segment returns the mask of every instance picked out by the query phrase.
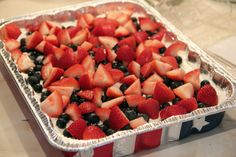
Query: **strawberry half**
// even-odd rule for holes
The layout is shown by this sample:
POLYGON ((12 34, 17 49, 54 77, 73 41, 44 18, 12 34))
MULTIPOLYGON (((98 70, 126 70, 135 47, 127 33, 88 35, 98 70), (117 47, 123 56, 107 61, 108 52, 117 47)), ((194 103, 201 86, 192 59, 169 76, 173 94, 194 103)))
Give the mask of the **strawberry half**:
POLYGON ((11 23, 11 24, 4 25, 6 26, 4 27, 7 34, 6 36, 9 38, 16 39, 20 36, 21 32, 19 27, 15 24, 11 23))
POLYGON ((210 85, 206 85, 201 88, 199 90, 197 94, 197 100, 209 106, 214 106, 218 104, 218 96, 216 90, 210 85))
POLYGON ((146 81, 142 83, 142 93, 150 95, 153 95, 154 94, 156 82, 152 82, 146 81))
POLYGON ((22 55, 22 51, 18 49, 14 49, 16 50, 11 51, 11 56, 14 61, 17 61, 20 56, 22 55))
POLYGON ((129 75, 125 77, 121 80, 121 82, 126 84, 129 85, 130 85, 137 80, 137 77, 134 75, 129 75))
POLYGON ((125 98, 130 108, 131 107, 135 107, 143 101, 146 100, 145 97, 144 97, 140 95, 126 95, 125 98))
POLYGON ((141 113, 147 114, 150 118, 155 119, 159 117, 159 113, 160 107, 158 101, 154 99, 150 98, 151 99, 147 99, 143 101, 139 104, 138 105, 138 111, 141 113))
POLYGON ((93 89, 94 93, 94 96, 92 102, 98 105, 99 106, 101 106, 102 102, 101 97, 102 99, 103 92, 101 88, 95 88, 93 89))
POLYGON ((185 75, 183 79, 185 83, 191 83, 196 91, 197 90, 200 88, 200 70, 198 69, 194 69, 196 70, 193 70, 189 72, 186 74, 185 75))
POLYGON ((54 86, 71 87, 73 87, 73 89, 79 89, 79 84, 77 80, 73 78, 64 78, 62 79, 52 83, 51 85, 54 86))
POLYGON ((178 81, 182 81, 184 78, 185 74, 184 70, 183 70, 179 68, 177 69, 175 69, 167 72, 166 75, 169 79, 178 81))
POLYGON ((74 89, 73 87, 69 87, 55 86, 50 86, 46 88, 50 91, 50 92, 57 91, 62 95, 64 95, 68 97, 71 97, 71 95, 74 89))
POLYGON ((26 37, 26 48, 28 49, 32 49, 36 47, 43 39, 43 37, 39 32, 35 31, 34 33, 26 37))
POLYGON ((97 108, 95 112, 97 116, 98 116, 100 120, 104 122, 104 121, 109 119, 110 114, 111 110, 107 108, 97 108))
POLYGON ((154 69, 153 64, 153 62, 149 62, 145 64, 141 67, 140 73, 141 71, 142 76, 147 77, 152 73, 154 69))
POLYGON ((82 139, 83 137, 83 133, 85 129, 87 126, 87 125, 86 121, 81 118, 80 118, 75 121, 66 129, 74 138, 78 139, 82 139))
POLYGON ((154 70, 160 75, 162 75, 160 76, 166 75, 167 72, 173 69, 173 67, 169 64, 156 60, 154 60, 153 62, 152 60, 154 70))
POLYGON ((137 62, 133 61, 129 63, 128 68, 129 73, 134 74, 135 74, 136 77, 140 77, 140 66, 137 62))
POLYGON ((165 119, 166 119, 172 116, 182 115, 187 113, 187 110, 183 107, 179 105, 171 105, 173 106, 169 106, 160 111, 160 116, 162 120, 165 119))
POLYGON ((149 62, 152 61, 152 54, 151 49, 147 48, 145 48, 141 53, 136 59, 136 60, 140 65, 144 65, 144 64, 149 62))
POLYGON ((127 45, 124 45, 120 47, 117 51, 117 59, 121 61, 124 61, 129 63, 130 62, 133 60, 134 60, 135 56, 135 52, 132 48, 127 45))
POLYGON ((136 40, 136 42, 140 43, 145 41, 148 37, 148 34, 144 31, 140 31, 142 32, 138 32, 134 33, 134 36, 136 40))
POLYGON ((80 104, 79 107, 80 110, 82 114, 87 114, 93 112, 97 109, 97 105, 91 102, 84 102, 80 104))
POLYGON ((44 81, 45 80, 48 78, 49 78, 50 73, 53 67, 51 62, 48 63, 43 65, 41 71, 41 75, 44 81))
POLYGON ((155 22, 150 19, 151 18, 145 17, 139 17, 139 21, 141 29, 144 31, 154 31, 161 26, 160 23, 155 22))
POLYGON ((109 123, 111 128, 115 130, 119 130, 128 124, 129 124, 129 120, 128 119, 125 115, 119 108, 118 106, 115 106, 111 108, 111 110, 109 118, 109 123))
POLYGON ((85 74, 85 70, 83 66, 79 64, 76 64, 70 67, 64 72, 64 76, 66 77, 70 77, 79 78, 84 74, 85 74))
POLYGON ((131 121, 130 122, 131 129, 132 127, 134 129, 147 123, 144 119, 143 117, 140 117, 135 119, 131 121))
POLYGON ((76 103, 72 103, 68 105, 65 111, 65 113, 69 115, 72 120, 75 121, 83 117, 82 116, 82 115, 80 110, 77 104, 76 103))
POLYGON ((172 90, 165 85, 165 84, 161 82, 157 82, 155 88, 153 96, 154 98, 155 99, 161 104, 165 102, 167 102, 172 100, 176 97, 175 96, 172 90))
POLYGON ((130 36, 130 37, 125 38, 119 41, 118 45, 121 47, 121 46, 126 45, 130 47, 131 48, 135 49, 136 47, 136 41, 134 36, 130 36))
POLYGON ((170 56, 163 56, 165 57, 161 57, 160 60, 161 61, 165 63, 169 64, 174 68, 172 69, 177 69, 178 68, 178 64, 175 58, 176 57, 170 56))
POLYGON ((117 82, 124 78, 124 74, 121 70, 117 69, 111 69, 109 70, 108 70, 111 75, 113 80, 115 81, 113 82, 117 82))
POLYGON ((93 48, 93 50, 95 53, 94 60, 95 58, 96 63, 98 63, 106 60, 106 52, 104 48, 100 47, 98 48, 93 48))
POLYGON ((18 59, 16 63, 18 66, 20 72, 26 72, 26 71, 35 67, 35 65, 31 59, 29 58, 28 54, 23 53, 18 59))
POLYGON ((43 85, 44 88, 48 86, 53 82, 57 80, 63 75, 64 71, 63 69, 59 68, 53 67, 50 72, 49 76, 45 81, 43 85))
POLYGON ((12 51, 19 48, 20 46, 20 44, 17 40, 13 39, 7 39, 9 40, 5 40, 5 45, 8 51, 12 51))
POLYGON ((131 94, 141 95, 141 84, 139 79, 137 79, 134 83, 129 86, 128 89, 125 90, 124 94, 127 95, 133 95, 131 94))
POLYGON ((92 90, 82 90, 84 91, 80 91, 80 92, 76 94, 82 98, 89 100, 92 100, 94 96, 94 91, 92 90))
POLYGON ((67 45, 71 43, 71 40, 70 35, 67 29, 64 29, 60 30, 57 34, 57 38, 59 43, 62 44, 67 45))
POLYGON ((102 64, 99 64, 98 68, 97 69, 97 70, 94 75, 94 79, 93 82, 94 86, 104 88, 104 87, 108 87, 114 84, 114 81, 110 73, 106 70, 102 64))
POLYGON ((194 96, 194 89, 191 83, 187 83, 174 89, 173 91, 176 95, 182 99, 186 99, 190 98, 194 96))
POLYGON ((108 101, 104 102, 101 104, 101 108, 113 108, 111 107, 116 106, 120 105, 123 101, 125 97, 123 96, 119 97, 118 97, 108 101))
POLYGON ((101 36, 99 37, 98 38, 99 42, 106 48, 112 49, 118 42, 118 40, 116 38, 108 36, 101 36))
POLYGON ((193 96, 192 98, 185 99, 180 101, 175 104, 176 105, 180 105, 181 107, 185 108, 188 113, 193 111, 197 109, 198 107, 198 105, 196 100, 193 96))
POLYGON ((93 80, 92 76, 88 74, 85 74, 81 76, 79 80, 79 84, 82 90, 83 89, 92 89, 93 85, 93 80))
POLYGON ((121 83, 115 83, 114 85, 108 88, 107 87, 106 94, 109 98, 110 97, 115 98, 113 97, 118 97, 123 96, 123 94, 121 90, 120 89, 121 83))
POLYGON ((187 46, 184 42, 178 41, 176 41, 176 42, 169 46, 166 50, 164 54, 164 56, 173 56, 173 57, 177 56, 179 51, 184 51, 187 47, 187 46))
POLYGON ((97 139, 105 137, 106 135, 99 127, 91 125, 92 126, 87 126, 84 130, 83 134, 83 138, 84 140, 93 139, 97 139))

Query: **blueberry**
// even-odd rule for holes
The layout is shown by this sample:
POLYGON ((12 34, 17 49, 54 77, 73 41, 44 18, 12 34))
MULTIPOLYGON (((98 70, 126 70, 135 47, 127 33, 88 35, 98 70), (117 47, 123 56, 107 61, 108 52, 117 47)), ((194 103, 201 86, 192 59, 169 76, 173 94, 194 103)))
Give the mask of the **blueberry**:
POLYGON ((182 83, 184 82, 178 81, 173 81, 172 83, 171 81, 170 88, 173 89, 174 89, 184 84, 182 83))
POLYGON ((32 75, 34 76, 29 76, 28 79, 29 84, 31 85, 38 84, 40 82, 40 78, 39 80, 36 76, 32 75))
POLYGON ((137 30, 140 30, 140 26, 138 22, 137 18, 133 17, 132 18, 131 17, 132 21, 136 27, 137 30))
POLYGON ((120 129, 123 130, 128 130, 132 129, 130 125, 128 124, 122 128, 120 129))
POLYGON ((120 86, 120 89, 123 93, 127 88, 128 90, 129 85, 128 85, 124 83, 120 86))
POLYGON ((110 124, 109 126, 109 120, 105 120, 103 123, 103 125, 104 125, 109 128, 110 124))
POLYGON ((146 95, 146 99, 150 98, 154 98, 153 97, 152 95, 146 95))
POLYGON ((175 104, 181 100, 179 99, 181 98, 177 97, 172 100, 172 104, 175 104))
POLYGON ((79 96, 74 92, 73 92, 70 98, 70 102, 78 102, 79 100, 79 96))
POLYGON ((207 80, 203 80, 202 82, 201 80, 201 87, 205 86, 206 85, 211 83, 207 80))
POLYGON ((132 22, 136 23, 135 22, 137 23, 138 21, 136 17, 131 17, 132 22))
POLYGON ((125 73, 129 71, 128 70, 126 66, 122 65, 121 66, 120 65, 118 69, 125 73))
POLYGON ((144 82, 146 78, 142 75, 140 77, 140 81, 143 82, 144 82))
POLYGON ((124 112, 126 116, 129 120, 133 120, 137 118, 137 113, 133 110, 127 110, 124 112))
POLYGON ((94 51, 89 51, 89 55, 92 57, 96 56, 95 55, 94 51))
POLYGON ((170 86, 171 80, 165 76, 161 77, 163 78, 163 82, 165 85, 170 86))
POLYGON ((38 72, 34 72, 34 76, 38 78, 40 81, 42 79, 41 74, 39 71, 38 72))
POLYGON ((109 130, 106 130, 105 134, 106 132, 106 135, 111 135, 115 133, 115 130, 111 129, 107 129, 109 130))
POLYGON ((149 122, 147 121, 149 121, 149 116, 146 114, 139 113, 138 116, 139 117, 143 117, 145 121, 149 122))
POLYGON ((175 58, 178 64, 181 64, 182 62, 182 58, 180 56, 176 56, 175 58))
POLYGON ((44 56, 40 55, 38 56, 37 56, 35 60, 35 64, 38 64, 42 65, 43 63, 44 56))
POLYGON ((104 60, 100 62, 105 65, 106 64, 109 62, 107 60, 104 60))
POLYGON ((41 71, 42 65, 41 64, 37 64, 34 68, 35 71, 41 71))
POLYGON ((118 106, 123 110, 124 109, 125 110, 129 107, 127 102, 125 101, 124 101, 118 106))
POLYGON ((119 48, 119 45, 117 44, 111 49, 114 50, 116 53, 119 48))
POLYGON ((123 66, 122 62, 116 61, 118 62, 113 62, 112 65, 113 70, 114 69, 118 69, 122 64, 123 66))
POLYGON ((26 35, 30 35, 34 32, 27 32, 26 35))
POLYGON ((94 113, 90 113, 84 116, 85 120, 86 120, 90 123, 93 124, 97 124, 100 120, 98 116, 94 113))
POLYGON ((166 47, 163 47, 159 48, 159 53, 162 54, 166 51, 166 47))
POLYGON ((66 137, 71 138, 72 136, 66 129, 63 131, 63 135, 66 137))
POLYGON ((51 93, 49 91, 45 91, 41 93, 41 97, 40 100, 41 102, 45 100, 51 93))
POLYGON ((77 103, 80 104, 86 101, 85 99, 78 96, 78 98, 77 103))
POLYGON ((20 41, 20 46, 22 47, 26 45, 26 41, 25 38, 22 38, 20 41))
POLYGON ((201 102, 200 102, 198 102, 198 108, 203 108, 207 106, 203 103, 201 102))
POLYGON ((41 84, 36 84, 32 86, 34 87, 33 88, 36 93, 41 93, 43 88, 41 84))
POLYGON ((22 52, 28 52, 28 48, 27 50, 26 46, 21 46, 20 49, 22 52))
POLYGON ((167 102, 166 103, 162 103, 160 106, 160 108, 161 110, 171 105, 167 102))
POLYGON ((67 122, 63 119, 59 119, 61 118, 57 119, 56 124, 58 127, 62 129, 66 127, 67 122))
POLYGON ((102 102, 105 102, 111 100, 111 98, 109 98, 104 92, 104 96, 103 94, 101 98, 102 102))
POLYGON ((105 132, 109 129, 106 125, 102 124, 98 124, 97 126, 104 132, 105 132))
POLYGON ((149 35, 147 36, 152 36, 156 33, 151 31, 147 31, 145 32, 149 35))
POLYGON ((68 114, 64 113, 62 114, 57 118, 59 119, 63 119, 67 124, 69 122, 70 118, 70 116, 68 114))
POLYGON ((30 54, 29 58, 34 61, 36 58, 35 56, 31 55, 30 54))
POLYGON ((28 70, 27 73, 29 76, 32 76, 36 73, 32 70, 28 70))

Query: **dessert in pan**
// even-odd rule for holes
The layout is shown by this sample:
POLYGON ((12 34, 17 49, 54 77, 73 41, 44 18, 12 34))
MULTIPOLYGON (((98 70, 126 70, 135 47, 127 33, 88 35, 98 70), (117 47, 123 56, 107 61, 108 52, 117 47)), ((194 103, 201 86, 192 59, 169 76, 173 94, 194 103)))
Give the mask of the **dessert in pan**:
MULTIPOLYGON (((87 12, 73 14, 73 20, 60 21, 48 19, 40 19, 37 24, 21 26, 16 22, 7 22, 1 29, 1 38, 7 51, 27 85, 32 90, 42 112, 51 120, 51 125, 56 132, 65 138, 83 140, 98 139, 115 134, 120 131, 136 129, 148 123, 165 121, 170 117, 189 114, 200 109, 216 106, 225 101, 229 94, 227 89, 222 88, 222 84, 218 84, 223 78, 219 75, 214 80, 208 71, 210 67, 204 65, 197 53, 190 50, 188 44, 178 39, 175 33, 168 30, 162 22, 156 20, 153 16, 145 14, 137 14, 133 8, 110 9, 103 13, 87 12)), ((201 132, 202 125, 200 129, 195 127, 195 132, 201 132)), ((142 149, 136 144, 134 150, 142 149)), ((191 128, 194 124, 194 120, 190 122, 191 128)))

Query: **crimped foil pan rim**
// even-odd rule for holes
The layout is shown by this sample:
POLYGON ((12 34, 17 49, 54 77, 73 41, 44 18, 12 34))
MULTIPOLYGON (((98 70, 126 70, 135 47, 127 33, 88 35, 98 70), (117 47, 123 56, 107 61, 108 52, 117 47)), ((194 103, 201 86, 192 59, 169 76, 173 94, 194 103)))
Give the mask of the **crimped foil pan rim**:
POLYGON ((179 116, 171 117, 163 121, 159 122, 152 122, 133 130, 120 131, 110 136, 101 139, 95 140, 74 140, 63 137, 57 134, 55 130, 51 127, 49 118, 42 113, 39 108, 39 104, 32 104, 30 99, 26 92, 22 89, 21 84, 16 76, 18 70, 14 73, 12 69, 17 67, 13 63, 11 67, 8 59, 10 58, 9 54, 3 47, 3 43, 0 43, 1 57, 4 61, 6 68, 12 76, 16 82, 20 92, 26 100, 28 106, 35 117, 38 123, 50 144, 59 149, 66 151, 87 151, 92 148, 112 142, 113 142, 119 139, 124 138, 146 132, 167 127, 174 124, 191 120, 205 116, 223 111, 230 108, 236 107, 236 79, 229 73, 219 64, 215 60, 209 56, 189 39, 186 37, 163 17, 162 17, 158 11, 151 7, 148 3, 143 0, 101 0, 99 1, 92 1, 76 4, 72 6, 68 6, 61 8, 38 12, 30 14, 7 19, 2 21, 0 20, 1 23, 0 26, 6 23, 15 21, 23 19, 33 19, 41 15, 52 15, 59 12, 69 10, 71 11, 88 6, 95 6, 107 3, 120 2, 127 2, 135 4, 142 7, 150 14, 159 19, 165 26, 169 30, 175 33, 180 40, 187 43, 190 50, 193 50, 197 52, 203 61, 207 62, 217 72, 218 72, 230 81, 231 86, 233 87, 231 96, 223 103, 216 106, 207 108, 199 109, 188 114, 179 116), (69 141, 65 141, 66 138, 69 141))

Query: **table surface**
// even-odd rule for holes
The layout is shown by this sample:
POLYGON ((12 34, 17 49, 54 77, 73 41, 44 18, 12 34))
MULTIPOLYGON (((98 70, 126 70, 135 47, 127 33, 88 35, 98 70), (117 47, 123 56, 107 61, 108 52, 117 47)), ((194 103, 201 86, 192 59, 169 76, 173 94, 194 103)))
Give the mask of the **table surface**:
MULTIPOLYGON (((166 0, 165 3, 161 0, 161 3, 156 6, 159 11, 178 28, 202 48, 204 49, 218 42, 234 35, 236 35, 236 4, 224 3, 218 1, 208 0, 166 0)), ((236 151, 235 147, 236 141, 236 110, 227 111, 227 113, 220 126, 209 132, 192 136, 188 138, 165 145, 158 148, 142 152, 131 156, 139 156, 152 157, 150 156, 163 157, 169 156, 176 157, 196 157, 200 156, 205 157, 219 157, 223 156, 228 157, 235 157, 236 151)), ((28 157, 32 156, 37 157, 44 157, 46 155, 33 133, 29 124, 16 101, 14 96, 7 85, 1 74, 0 75, 0 141, 0 157, 13 157, 17 156, 24 157, 28 157)), ((0 18, 7 18, 42 10, 60 7, 81 2, 81 0, 15 0, 0 0, 0 18)), ((154 3, 158 1, 149 0, 154 3)))

